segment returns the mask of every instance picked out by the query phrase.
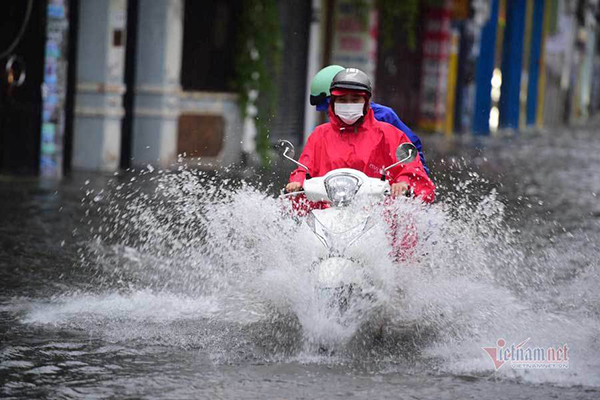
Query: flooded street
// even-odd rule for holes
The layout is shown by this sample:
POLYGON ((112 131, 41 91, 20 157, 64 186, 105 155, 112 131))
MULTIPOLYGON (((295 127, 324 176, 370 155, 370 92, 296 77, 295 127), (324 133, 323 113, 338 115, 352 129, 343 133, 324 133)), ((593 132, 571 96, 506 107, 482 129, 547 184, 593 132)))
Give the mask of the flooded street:
MULTIPOLYGON (((256 184, 182 168, 173 174, 152 169, 113 176, 78 174, 59 183, 0 176, 0 397, 10 399, 62 398, 126 399, 261 398, 365 398, 596 399, 600 397, 600 157, 599 123, 587 126, 507 138, 484 139, 474 147, 473 141, 424 136, 424 146, 440 195, 431 208, 406 199, 397 208, 416 229, 419 240, 413 257, 397 265, 388 259, 388 243, 373 236, 355 244, 352 254, 382 278, 375 306, 355 312, 348 324, 339 325, 324 317, 311 297, 305 272, 324 250, 306 225, 295 222, 275 195, 284 184, 283 173, 269 174, 256 184), (518 344, 527 340, 527 346, 541 348, 568 346, 567 367, 530 369, 504 364, 497 369, 484 347, 518 344)), ((292 166, 281 162, 278 167, 290 171, 292 166)))

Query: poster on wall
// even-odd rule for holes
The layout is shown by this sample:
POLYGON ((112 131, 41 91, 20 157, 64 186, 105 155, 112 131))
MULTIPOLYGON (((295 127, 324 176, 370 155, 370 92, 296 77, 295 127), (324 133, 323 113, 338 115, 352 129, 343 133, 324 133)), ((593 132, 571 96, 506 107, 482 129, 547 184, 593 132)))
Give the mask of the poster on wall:
POLYGON ((377 11, 372 0, 359 2, 351 0, 338 0, 336 4, 334 16, 334 28, 331 59, 331 63, 347 67, 357 68, 365 72, 370 77, 373 87, 375 78, 377 55, 377 11))
POLYGON ((451 46, 450 37, 450 11, 447 5, 443 8, 430 8, 427 13, 422 43, 423 52, 419 127, 424 130, 442 132, 445 120, 448 75, 448 64, 451 46))
POLYGON ((64 106, 66 94, 67 76, 67 61, 66 54, 68 35, 68 11, 64 0, 50 0, 47 7, 47 19, 44 74, 44 81, 42 89, 43 102, 42 109, 42 128, 40 153, 40 172, 42 176, 51 177, 60 177, 62 173, 62 168, 64 125, 64 106))

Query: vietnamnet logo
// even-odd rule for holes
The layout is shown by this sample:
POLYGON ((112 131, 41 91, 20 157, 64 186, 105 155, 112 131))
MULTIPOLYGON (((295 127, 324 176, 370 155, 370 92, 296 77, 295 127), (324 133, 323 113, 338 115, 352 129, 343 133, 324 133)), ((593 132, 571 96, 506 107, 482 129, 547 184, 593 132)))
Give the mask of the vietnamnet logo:
POLYGON ((530 339, 529 338, 517 344, 514 343, 509 346, 502 337, 497 342, 497 347, 481 347, 489 356, 493 362, 496 372, 505 364, 509 363, 513 369, 569 369, 569 348, 566 343, 561 346, 551 347, 534 347, 526 346, 530 339))

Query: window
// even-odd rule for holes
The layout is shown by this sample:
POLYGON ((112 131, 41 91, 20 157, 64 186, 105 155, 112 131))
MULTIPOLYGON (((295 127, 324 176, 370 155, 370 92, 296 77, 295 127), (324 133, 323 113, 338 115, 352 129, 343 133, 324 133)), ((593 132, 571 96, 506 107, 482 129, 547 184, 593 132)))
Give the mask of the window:
POLYGON ((242 0, 185 0, 185 7, 181 83, 184 91, 231 91, 234 77, 234 63, 237 28, 239 23, 238 18, 241 12, 242 0))

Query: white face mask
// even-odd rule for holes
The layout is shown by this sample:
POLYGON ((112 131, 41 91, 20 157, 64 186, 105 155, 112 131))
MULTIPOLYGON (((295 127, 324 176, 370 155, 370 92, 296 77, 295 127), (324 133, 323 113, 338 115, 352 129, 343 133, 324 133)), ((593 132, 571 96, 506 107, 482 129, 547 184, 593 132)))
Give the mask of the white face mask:
POLYGON ((335 114, 345 123, 349 125, 354 124, 357 120, 363 116, 364 102, 359 103, 335 103, 334 110, 335 108, 335 114))

